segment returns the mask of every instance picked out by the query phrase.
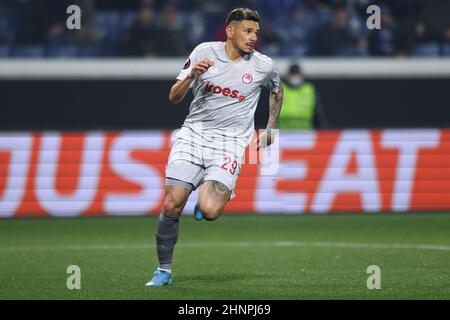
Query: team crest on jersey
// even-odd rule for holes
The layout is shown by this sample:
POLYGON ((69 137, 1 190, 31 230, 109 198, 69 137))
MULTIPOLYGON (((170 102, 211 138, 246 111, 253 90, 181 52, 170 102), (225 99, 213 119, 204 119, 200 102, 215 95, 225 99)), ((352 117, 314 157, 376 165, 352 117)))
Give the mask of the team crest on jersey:
POLYGON ((242 77, 242 81, 244 84, 248 84, 252 83, 253 79, 252 75, 248 73, 244 74, 242 77))
POLYGON ((189 68, 189 67, 191 63, 191 62, 190 58, 188 58, 185 63, 183 67, 183 69, 185 69, 189 68))

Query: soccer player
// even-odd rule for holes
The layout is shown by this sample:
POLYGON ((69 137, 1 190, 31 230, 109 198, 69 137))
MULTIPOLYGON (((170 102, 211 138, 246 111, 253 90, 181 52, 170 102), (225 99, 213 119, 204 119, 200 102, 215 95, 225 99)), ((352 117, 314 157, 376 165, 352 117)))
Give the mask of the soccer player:
POLYGON ((170 102, 175 104, 180 102, 191 88, 194 95, 189 112, 182 127, 176 135, 176 140, 171 150, 166 168, 165 199, 157 224, 156 238, 159 266, 146 286, 158 286, 172 284, 172 259, 174 247, 178 238, 179 217, 191 192, 201 185, 199 196, 194 212, 195 219, 212 221, 219 217, 228 201, 234 197, 234 190, 246 148, 250 143, 254 133, 254 113, 263 87, 270 89, 269 104, 269 116, 267 127, 258 140, 258 149, 267 147, 272 143, 274 137, 270 130, 276 128, 283 98, 279 75, 272 59, 254 50, 258 36, 260 18, 258 12, 247 8, 239 8, 231 11, 226 18, 226 42, 206 42, 197 46, 190 55, 170 91, 169 98, 170 102))

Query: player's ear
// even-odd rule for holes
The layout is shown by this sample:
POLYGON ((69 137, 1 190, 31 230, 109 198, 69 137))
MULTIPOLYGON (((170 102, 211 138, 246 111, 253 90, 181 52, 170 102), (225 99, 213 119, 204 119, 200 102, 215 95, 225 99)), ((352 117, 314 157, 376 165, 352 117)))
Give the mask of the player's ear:
POLYGON ((232 38, 233 27, 231 26, 231 22, 227 27, 226 25, 226 31, 225 29, 226 33, 227 39, 232 38))

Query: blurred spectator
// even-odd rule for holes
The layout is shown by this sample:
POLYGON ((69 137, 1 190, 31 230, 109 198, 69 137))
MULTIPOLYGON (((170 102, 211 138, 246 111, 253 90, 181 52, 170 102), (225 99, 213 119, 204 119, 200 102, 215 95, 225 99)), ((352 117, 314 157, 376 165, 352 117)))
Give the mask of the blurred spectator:
POLYGON ((67 0, 62 0, 58 2, 54 2, 43 0, 25 0, 20 2, 15 2, 16 8, 21 13, 22 23, 19 29, 16 41, 21 44, 40 44, 45 43, 48 38, 60 34, 64 32, 63 24, 65 21, 66 13, 66 9, 69 4, 67 0))
POLYGON ((9 8, 6 3, 2 2, 0 2, 0 45, 4 43, 8 43, 9 42, 13 39, 13 35, 8 29, 8 18, 9 8))
POLYGON ((340 8, 344 8, 348 5, 346 0, 313 0, 308 2, 314 2, 315 4, 315 8, 319 10, 324 10, 333 11, 340 8))
MULTIPOLYGON (((71 3, 76 4, 80 7, 82 13, 81 22, 81 29, 73 32, 77 43, 77 45, 88 45, 95 44, 99 39, 99 33, 95 26, 95 18, 96 10, 94 1, 88 0, 75 0, 71 3)), ((67 16, 64 18, 67 19, 67 16)))
POLYGON ((276 32, 275 26, 277 25, 269 20, 265 21, 262 21, 260 26, 261 30, 258 41, 255 48, 259 51, 271 55, 278 55, 279 53, 280 47, 282 43, 282 39, 276 32))
POLYGON ((368 40, 368 51, 371 56, 393 56, 397 54, 399 45, 395 42, 398 41, 397 36, 397 30, 396 25, 391 14, 389 7, 383 6, 381 9, 381 29, 375 29, 369 31, 368 40))
POLYGON ((318 27, 314 34, 313 51, 314 54, 320 56, 332 56, 355 55, 361 55, 361 48, 364 44, 355 36, 350 31, 348 20, 348 14, 345 8, 339 8, 334 12, 332 20, 330 23, 326 23, 318 27))
POLYGON ((109 10, 132 11, 137 11, 144 6, 149 6, 155 9, 160 9, 164 5, 174 1, 166 0, 128 0, 124 1, 112 0, 89 0, 95 2, 95 5, 98 10, 109 10))
POLYGON ((390 8, 394 22, 396 26, 395 31, 396 51, 396 55, 405 56, 409 56, 414 46, 414 29, 415 21, 417 21, 418 15, 418 5, 421 0, 384 0, 376 3, 384 8, 390 8))
POLYGON ((165 41, 162 45, 165 47, 161 49, 162 53, 168 56, 184 56, 193 50, 193 45, 190 40, 184 29, 183 25, 179 18, 177 10, 173 6, 169 6, 164 9, 162 20, 162 25, 165 34, 167 34, 169 41, 165 41))
POLYGON ((278 17, 276 21, 277 33, 283 41, 285 43, 306 43, 306 35, 308 30, 308 26, 306 23, 304 7, 298 6, 292 10, 289 14, 290 19, 286 19, 286 16, 278 17))
POLYGON ((450 1, 446 0, 429 0, 420 2, 419 7, 419 14, 418 19, 415 25, 415 35, 416 45, 420 46, 419 50, 425 55, 438 55, 441 44, 447 41, 450 41, 450 1))
POLYGON ((12 57, 24 47, 37 47, 42 54, 53 56, 52 48, 72 48, 71 55, 90 56, 112 56, 121 54, 127 56, 185 56, 196 43, 211 39, 224 42, 225 37, 223 17, 226 11, 236 7, 253 7, 261 14, 261 34, 256 49, 273 56, 360 56, 368 53, 372 56, 437 56, 450 54, 450 1, 446 0, 228 0, 212 2, 208 0, 129 0, 125 1, 111 0, 0 0, 0 43, 5 52, 11 52, 12 57), (67 17, 66 8, 74 3, 82 8, 82 30, 68 31, 65 25, 67 17), (366 8, 372 4, 380 5, 382 15, 382 30, 367 30, 364 25, 367 18, 366 8), (138 16, 134 24, 129 27, 136 11, 138 16))
POLYGON ((54 44, 68 44, 80 41, 81 43, 92 42, 95 38, 95 31, 93 28, 93 21, 95 13, 94 4, 89 0, 60 0, 56 1, 38 0, 23 0, 16 3, 23 16, 23 24, 17 36, 17 42, 24 44, 43 44, 47 43, 54 44), (66 21, 68 17, 66 10, 71 5, 76 5, 80 7, 82 12, 81 23, 82 23, 81 30, 69 31, 66 26, 66 21))
POLYGON ((274 20, 281 17, 285 17, 290 14, 295 7, 302 6, 303 0, 267 0, 263 1, 264 5, 259 4, 261 11, 265 13, 265 16, 269 19, 274 20))
POLYGON ((124 56, 145 57, 154 57, 163 54, 167 49, 167 42, 169 41, 164 30, 156 24, 155 14, 152 8, 146 6, 139 11, 137 15, 136 21, 132 24, 130 28, 126 33, 122 46, 122 52, 124 56))
POLYGON ((324 113, 319 95, 313 83, 306 80, 300 67, 298 64, 292 64, 289 68, 288 73, 282 81, 284 98, 279 119, 279 129, 313 129, 326 128, 327 126, 326 118, 324 113))

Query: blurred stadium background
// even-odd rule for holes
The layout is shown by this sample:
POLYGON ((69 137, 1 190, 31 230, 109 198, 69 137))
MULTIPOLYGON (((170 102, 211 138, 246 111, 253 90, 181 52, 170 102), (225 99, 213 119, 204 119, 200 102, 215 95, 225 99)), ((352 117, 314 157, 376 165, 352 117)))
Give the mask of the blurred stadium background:
POLYGON ((402 56, 433 57, 450 55, 449 13, 450 7, 448 1, 442 0, 423 1, 413 0, 370 1, 366 0, 261 0, 227 0, 218 2, 202 0, 183 1, 179 0, 133 0, 127 1, 105 0, 69 0, 51 1, 3 0, 0 5, 0 56, 33 58, 48 57, 62 58, 79 57, 93 57, 186 56, 196 44, 205 41, 224 40, 224 16, 231 8, 245 6, 257 9, 264 19, 259 48, 270 56, 300 57, 331 56, 402 56), (384 33, 380 36, 370 32, 365 26, 367 18, 366 9, 371 3, 381 6, 384 33), (79 32, 69 32, 65 26, 67 7, 73 3, 83 8, 83 29, 79 32))
MULTIPOLYGON (((357 0, 166 1, 150 0, 1 0, 0 9, 0 199, 0 227, 0 299, 330 299, 450 299, 450 0, 401 0, 379 1, 357 0), (168 91, 191 49, 203 41, 224 41, 224 18, 228 9, 243 6, 257 9, 261 15, 261 38, 257 49, 275 59, 284 80, 292 63, 299 63, 307 80, 315 85, 326 121, 312 130, 281 130, 278 141, 279 170, 272 176, 261 175, 263 164, 244 164, 237 186, 237 199, 229 203, 222 218, 213 223, 195 223, 191 216, 197 192, 190 197, 182 218, 179 244, 175 253, 175 287, 158 291, 142 287, 157 264, 153 229, 163 201, 164 170, 174 130, 180 127, 188 111, 190 98, 175 106, 168 102, 168 91), (82 290, 66 289, 66 267, 75 264, 82 269, 82 290), (383 273, 382 290, 369 290, 366 286, 368 265, 379 265, 383 273), (81 30, 66 29, 66 8, 74 3, 82 9, 81 30), (381 6, 381 30, 368 30, 366 8, 373 3, 381 6)), ((262 94, 255 118, 255 128, 264 128, 267 120, 267 93, 262 94)))

